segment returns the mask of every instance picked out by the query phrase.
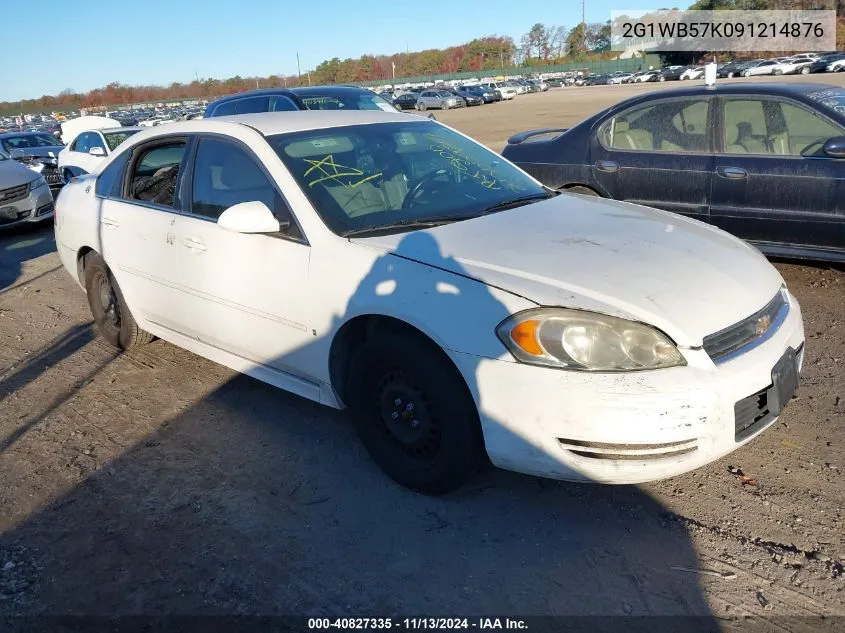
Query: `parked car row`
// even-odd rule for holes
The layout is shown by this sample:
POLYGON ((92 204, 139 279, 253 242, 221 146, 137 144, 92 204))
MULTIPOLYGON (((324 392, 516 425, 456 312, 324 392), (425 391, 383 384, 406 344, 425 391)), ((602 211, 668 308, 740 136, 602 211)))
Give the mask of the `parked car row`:
MULTIPOLYGON (((547 91, 552 86, 549 82, 537 79, 524 79, 520 78, 501 82, 492 81, 478 84, 457 85, 441 84, 426 88, 415 88, 402 92, 395 93, 388 91, 381 92, 380 96, 389 101, 399 109, 414 109, 422 111, 430 109, 447 109, 482 105, 511 99, 521 94, 547 91)), ((560 86, 564 83, 556 80, 555 85, 560 86)))

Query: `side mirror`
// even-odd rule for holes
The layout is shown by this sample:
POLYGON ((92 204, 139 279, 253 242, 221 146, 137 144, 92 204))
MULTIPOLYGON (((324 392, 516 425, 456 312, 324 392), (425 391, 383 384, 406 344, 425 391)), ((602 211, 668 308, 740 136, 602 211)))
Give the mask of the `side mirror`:
POLYGON ((827 156, 838 159, 845 158, 845 136, 840 136, 836 137, 833 137, 827 140, 822 149, 827 156))
POLYGON ((96 146, 90 148, 88 153, 93 156, 102 157, 106 155, 105 151, 102 147, 96 146))
POLYGON ((250 201, 237 204, 227 209, 219 216, 217 224, 223 228, 238 233, 276 233, 286 227, 287 223, 283 226, 264 203, 259 201, 250 201))

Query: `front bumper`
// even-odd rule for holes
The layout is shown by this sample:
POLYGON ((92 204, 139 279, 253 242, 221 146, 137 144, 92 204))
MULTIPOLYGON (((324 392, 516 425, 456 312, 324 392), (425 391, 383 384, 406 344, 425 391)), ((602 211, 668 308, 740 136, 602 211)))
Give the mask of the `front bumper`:
POLYGON ((0 202, 0 229, 3 229, 28 223, 37 222, 51 218, 54 213, 54 201, 49 186, 44 185, 29 191, 26 196, 15 200, 0 202))
POLYGON ((457 353, 451 354, 471 389, 480 414, 486 449, 492 462, 499 467, 549 478, 606 483, 631 484, 672 477, 710 463, 750 441, 777 419, 774 415, 762 416, 754 428, 739 430, 752 397, 772 387, 772 370, 789 347, 799 352, 799 368, 803 358, 804 329, 799 305, 790 294, 790 310, 784 323, 765 343, 720 365, 714 365, 703 349, 683 350, 688 366, 661 370, 625 373, 588 373, 563 371, 457 353))

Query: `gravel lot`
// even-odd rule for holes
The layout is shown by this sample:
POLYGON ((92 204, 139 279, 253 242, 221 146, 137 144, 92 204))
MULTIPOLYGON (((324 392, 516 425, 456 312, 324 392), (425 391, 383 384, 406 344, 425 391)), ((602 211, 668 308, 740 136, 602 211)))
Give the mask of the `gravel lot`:
MULTIPOLYGON (((323 614, 371 616, 389 614, 557 614, 758 616, 786 630, 802 626, 779 616, 845 615, 845 415, 845 267, 776 263, 804 310, 808 350, 799 394, 777 424, 745 448, 708 467, 668 481, 640 486, 573 485, 496 471, 483 474, 458 494, 435 499, 408 493, 385 478, 364 453, 344 415, 278 391, 160 341, 120 356, 93 337, 85 296, 58 264, 51 227, 0 234, 0 614, 323 614)), ((514 131, 547 126, 566 126, 630 94, 660 88, 653 85, 561 89, 480 108, 435 114, 497 150, 514 131)), ((823 78, 845 85, 845 75, 823 78)))

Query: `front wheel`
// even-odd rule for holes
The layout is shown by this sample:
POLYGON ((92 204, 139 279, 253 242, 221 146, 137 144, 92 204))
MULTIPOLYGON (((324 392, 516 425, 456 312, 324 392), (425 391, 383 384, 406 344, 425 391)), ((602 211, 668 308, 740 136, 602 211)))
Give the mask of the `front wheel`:
POLYGON ((806 66, 800 70, 800 74, 805 75, 810 73, 810 68, 806 66))
POLYGON ((735 76, 733 72, 728 72, 727 74, 727 78, 733 78, 735 76))
POLYGON ((782 75, 784 71, 777 69, 773 71, 773 75, 778 76, 782 75))
POLYGON ((154 337, 138 326, 125 302, 122 292, 103 259, 94 252, 87 256, 85 263, 85 285, 89 306, 98 332, 111 346, 125 350, 150 342, 154 337))
POLYGON ((376 464, 396 482, 408 488, 427 494, 443 494, 459 488, 482 461, 483 449, 477 410, 464 380, 446 356, 431 343, 411 334, 385 333, 364 342, 352 359, 346 393, 360 439, 376 464))
POLYGON ((751 73, 749 71, 745 71, 744 73, 743 71, 743 77, 745 77, 747 78, 751 76, 751 73))
POLYGON ((425 103, 423 102, 421 102, 417 104, 417 109, 420 111, 426 111, 427 107, 425 103))

